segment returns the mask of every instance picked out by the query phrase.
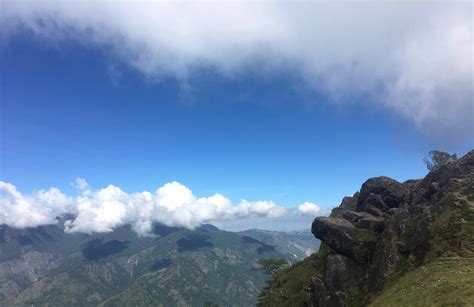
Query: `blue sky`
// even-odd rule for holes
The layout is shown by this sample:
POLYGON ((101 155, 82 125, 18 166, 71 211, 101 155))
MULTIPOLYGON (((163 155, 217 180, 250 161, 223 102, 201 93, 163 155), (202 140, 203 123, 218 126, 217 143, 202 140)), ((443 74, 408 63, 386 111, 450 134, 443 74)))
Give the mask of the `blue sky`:
MULTIPOLYGON (((285 58, 276 65, 268 65, 266 58, 258 55, 237 62, 232 54, 213 63, 202 55, 183 55, 172 45, 168 51, 171 57, 165 58, 151 42, 143 57, 138 50, 119 52, 114 40, 97 41, 93 24, 88 24, 94 37, 90 43, 76 24, 64 18, 54 24, 60 31, 60 38, 54 37, 59 30, 30 28, 27 21, 1 37, 1 158, 0 179, 13 184, 26 195, 40 189, 55 187, 68 194, 77 193, 71 184, 77 177, 85 178, 91 187, 100 188, 113 184, 128 192, 153 191, 168 182, 177 181, 187 186, 198 197, 221 193, 235 202, 245 199, 250 201, 269 200, 284 207, 294 207, 308 200, 326 209, 339 204, 342 197, 356 192, 367 178, 386 175, 401 181, 424 176, 426 172, 422 159, 430 149, 440 149, 463 154, 474 146, 471 127, 464 118, 461 127, 451 123, 461 115, 472 120, 472 105, 465 100, 447 107, 460 112, 452 114, 438 107, 446 104, 418 99, 432 108, 426 116, 426 108, 406 102, 402 107, 393 104, 393 98, 407 99, 400 89, 385 92, 387 79, 373 80, 371 86, 362 86, 364 75, 351 77, 349 88, 346 79, 327 89, 333 74, 346 72, 337 70, 327 73, 310 74, 285 58)), ((443 80, 426 81, 431 89, 443 80)), ((424 93, 424 87, 413 89, 424 93)), ((124 49, 132 42, 125 40, 124 49)), ((319 63, 308 62, 308 67, 319 63)), ((381 74, 374 69, 373 75, 381 74)))
MULTIPOLYGON (((342 106, 331 104, 324 96, 297 86, 298 79, 280 72, 264 77, 250 74, 237 80, 228 80, 206 70, 191 80, 185 98, 180 83, 173 80, 151 81, 125 67, 116 67, 120 77, 110 75, 110 66, 114 62, 103 51, 88 49, 72 42, 58 47, 41 43, 26 33, 10 41, 3 51, 3 114, 2 177, 26 191, 54 186, 67 190, 76 176, 86 178, 91 185, 98 187, 113 183, 129 191, 151 190, 169 181, 176 180, 184 183, 198 195, 206 195, 218 192, 234 199, 270 199, 290 207, 309 199, 326 207, 338 204, 342 196, 355 192, 366 178, 385 174, 400 180, 422 177, 426 172, 422 159, 431 147, 407 122, 356 103, 342 106)), ((467 147, 460 147, 459 153, 464 153, 467 147)))

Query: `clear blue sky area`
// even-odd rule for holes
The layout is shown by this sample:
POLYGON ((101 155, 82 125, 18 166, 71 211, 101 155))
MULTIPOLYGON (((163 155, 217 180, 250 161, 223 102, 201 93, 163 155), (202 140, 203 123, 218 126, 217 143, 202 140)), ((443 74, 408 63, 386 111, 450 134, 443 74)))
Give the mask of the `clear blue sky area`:
POLYGON ((117 60, 105 51, 70 42, 55 45, 43 42, 26 33, 20 33, 10 38, 9 42, 1 46, 1 158, 0 179, 15 184, 23 193, 31 193, 34 189, 56 187, 72 193, 71 182, 77 177, 85 178, 96 189, 112 183, 129 192, 152 191, 167 182, 175 180, 187 185, 198 197, 221 193, 235 201, 268 199, 285 206, 292 207, 304 201, 311 201, 327 208, 339 204, 341 197, 355 192, 366 179, 374 176, 385 175, 401 180, 422 177, 426 172, 422 159, 430 149, 437 147, 463 154, 472 146, 472 141, 449 147, 419 134, 413 125, 397 116, 392 116, 388 109, 362 103, 365 97, 344 98, 336 104, 315 88, 309 89, 296 74, 279 70, 256 74, 257 69, 251 69, 233 77, 226 77, 203 68, 197 69, 186 82, 170 78, 150 79, 117 60))

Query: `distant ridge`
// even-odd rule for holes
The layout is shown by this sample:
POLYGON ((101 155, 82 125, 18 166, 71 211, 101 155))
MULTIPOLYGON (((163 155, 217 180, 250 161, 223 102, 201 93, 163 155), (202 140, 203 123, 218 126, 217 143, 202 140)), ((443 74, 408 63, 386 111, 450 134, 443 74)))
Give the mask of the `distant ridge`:
POLYGON ((180 304, 201 306, 205 305, 240 306, 254 305, 267 277, 263 270, 255 269, 259 258, 285 258, 289 261, 304 259, 304 253, 294 256, 292 242, 300 242, 300 246, 313 245, 318 241, 311 237, 288 233, 283 237, 278 233, 271 234, 265 232, 265 236, 256 238, 250 233, 245 234, 224 231, 211 224, 205 224, 192 230, 155 223, 152 228, 152 236, 139 237, 129 225, 120 227, 109 233, 88 234, 64 232, 64 222, 68 218, 63 218, 55 225, 21 229, 0 225, 0 306, 27 305, 46 305, 55 306, 78 305, 154 305, 158 302, 170 307, 180 304))

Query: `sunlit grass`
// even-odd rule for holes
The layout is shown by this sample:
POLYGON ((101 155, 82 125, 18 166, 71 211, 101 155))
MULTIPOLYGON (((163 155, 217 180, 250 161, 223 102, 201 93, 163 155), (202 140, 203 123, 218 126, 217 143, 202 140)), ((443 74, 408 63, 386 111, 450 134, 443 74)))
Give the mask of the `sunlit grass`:
POLYGON ((391 285, 386 288, 382 295, 376 298, 370 306, 382 306, 474 306, 474 210, 469 208, 464 208, 463 213, 464 223, 463 227, 467 234, 467 238, 463 243, 461 249, 455 252, 448 253, 404 275, 391 285))

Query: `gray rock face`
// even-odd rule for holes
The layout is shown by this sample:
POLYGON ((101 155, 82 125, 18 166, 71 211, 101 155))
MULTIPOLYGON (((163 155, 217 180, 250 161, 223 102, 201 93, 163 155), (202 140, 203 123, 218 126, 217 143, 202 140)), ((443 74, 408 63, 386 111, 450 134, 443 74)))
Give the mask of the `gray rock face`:
POLYGON ((375 238, 371 231, 367 229, 361 229, 356 227, 351 223, 345 219, 341 218, 337 218, 317 217, 312 224, 312 233, 318 238, 334 250, 358 262, 363 263, 367 262, 370 255, 370 251, 375 243, 375 238))
MULTIPOLYGON (((326 253, 324 272, 321 276, 311 280, 312 299, 308 305, 321 306, 345 306, 354 301, 354 297, 350 297, 352 289, 366 293, 378 293, 383 290, 385 284, 399 268, 422 265, 431 245, 430 224, 434 215, 444 209, 438 204, 448 193, 454 197, 464 193, 459 199, 474 199, 472 193, 474 185, 474 151, 471 151, 462 158, 430 173, 423 180, 410 180, 402 183, 387 177, 378 177, 367 180, 362 186, 360 192, 351 197, 345 197, 338 208, 334 208, 330 217, 319 217, 314 220, 311 230, 315 237, 321 240, 326 253)), ((362 306, 368 302, 358 302, 362 306)), ((448 206, 443 201, 442 206, 448 206)), ((451 202, 456 205, 456 201, 451 202)))
POLYGON ((356 204, 358 193, 356 193, 356 195, 352 197, 348 196, 344 197, 339 207, 340 208, 346 210, 355 210, 356 208, 356 204))
POLYGON ((327 272, 326 276, 328 287, 336 291, 343 291, 351 288, 357 285, 364 273, 364 268, 351 259, 342 255, 338 254, 329 254, 327 260, 327 272))
POLYGON ((388 212, 392 208, 401 206, 406 198, 407 191, 403 185, 397 181, 387 177, 376 177, 368 180, 362 185, 360 193, 357 200, 356 207, 356 211, 367 211, 367 207, 374 207, 384 212, 388 212))
POLYGON ((309 286, 306 293, 308 297, 305 299, 309 302, 311 302, 310 306, 329 306, 326 302, 327 293, 323 280, 320 278, 315 276, 311 278, 309 282, 309 286))
POLYGON ((369 229, 378 232, 382 232, 385 226, 383 218, 375 216, 371 214, 365 212, 343 211, 343 218, 351 222, 355 226, 359 228, 369 229))

